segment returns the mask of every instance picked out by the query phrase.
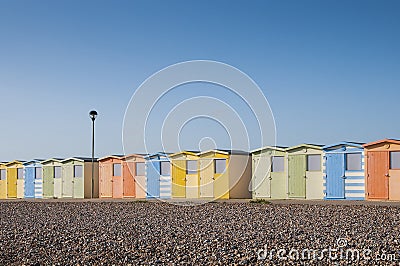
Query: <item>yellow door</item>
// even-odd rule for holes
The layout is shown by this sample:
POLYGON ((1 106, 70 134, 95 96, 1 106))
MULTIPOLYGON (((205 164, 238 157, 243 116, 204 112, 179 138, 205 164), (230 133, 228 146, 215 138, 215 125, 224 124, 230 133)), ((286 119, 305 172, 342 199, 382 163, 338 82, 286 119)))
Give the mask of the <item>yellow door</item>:
POLYGON ((8 168, 7 171, 7 197, 10 198, 16 198, 17 196, 17 168, 8 168))
POLYGON ((195 175, 187 175, 186 180, 186 198, 197 198, 199 197, 198 193, 199 193, 198 189, 199 187, 198 176, 197 174, 195 175))
POLYGON ((186 181, 185 182, 186 176, 186 161, 184 160, 173 160, 172 163, 172 198, 180 198, 185 197, 186 191, 185 185, 186 181))
MULTIPOLYGON (((229 189, 230 191, 229 184, 229 176, 227 166, 227 160, 225 159, 220 160, 220 161, 225 163, 225 169, 226 170, 221 173, 214 173, 214 195, 215 199, 229 199, 229 189)), ((214 159, 214 163, 215 165, 215 161, 214 159)), ((213 167, 216 168, 218 167, 213 167)))
POLYGON ((214 196, 214 184, 213 186, 214 178, 214 169, 213 160, 211 159, 201 159, 199 160, 200 164, 199 168, 200 174, 200 197, 203 198, 213 198, 214 196))

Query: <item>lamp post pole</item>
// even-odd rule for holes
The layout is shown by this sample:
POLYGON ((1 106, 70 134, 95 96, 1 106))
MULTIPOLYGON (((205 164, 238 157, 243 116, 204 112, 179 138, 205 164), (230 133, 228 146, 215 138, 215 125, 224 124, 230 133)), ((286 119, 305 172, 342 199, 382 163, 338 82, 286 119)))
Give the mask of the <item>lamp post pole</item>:
POLYGON ((89 115, 92 121, 92 172, 91 179, 92 183, 91 190, 91 198, 93 198, 94 190, 94 155, 95 137, 95 120, 98 114, 97 111, 93 110, 89 112, 89 115))

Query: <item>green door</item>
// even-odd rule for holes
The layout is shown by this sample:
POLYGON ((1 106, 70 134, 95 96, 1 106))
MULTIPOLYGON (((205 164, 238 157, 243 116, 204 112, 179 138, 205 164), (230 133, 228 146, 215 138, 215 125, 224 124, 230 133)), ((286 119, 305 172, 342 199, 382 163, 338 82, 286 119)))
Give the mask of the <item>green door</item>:
POLYGON ((79 198, 83 199, 84 197, 84 165, 79 164, 75 164, 73 167, 73 198, 79 198))
POLYGON ((261 156, 259 157, 255 157, 253 160, 253 197, 256 198, 270 198, 271 196, 271 181, 270 177, 271 171, 270 172, 271 162, 270 164, 271 157, 269 156, 261 156))
POLYGON ((306 156, 304 155, 289 155, 288 168, 289 196, 289 197, 294 198, 305 198, 305 193, 306 181, 305 177, 306 173, 306 156))
POLYGON ((285 172, 271 172, 271 198, 276 199, 286 199, 287 197, 287 187, 286 176, 285 172))
POLYGON ((73 169, 73 165, 64 165, 62 171, 63 169, 62 178, 62 197, 72 197, 73 195, 73 173, 74 175, 73 169))
POLYGON ((43 166, 43 197, 46 198, 52 198, 54 195, 54 179, 53 181, 54 175, 53 166, 43 166))

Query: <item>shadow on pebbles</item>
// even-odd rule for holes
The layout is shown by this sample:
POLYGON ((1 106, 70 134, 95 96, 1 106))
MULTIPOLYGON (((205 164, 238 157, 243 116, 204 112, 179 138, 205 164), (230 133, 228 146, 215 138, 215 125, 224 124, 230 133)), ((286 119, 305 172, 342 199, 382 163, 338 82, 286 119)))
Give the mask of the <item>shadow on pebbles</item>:
POLYGON ((354 264, 365 265, 380 264, 384 265, 399 263, 399 244, 400 212, 397 206, 362 206, 321 205, 228 203, 217 203, 194 206, 181 206, 157 202, 0 202, 0 265, 250 265, 345 265, 354 264))

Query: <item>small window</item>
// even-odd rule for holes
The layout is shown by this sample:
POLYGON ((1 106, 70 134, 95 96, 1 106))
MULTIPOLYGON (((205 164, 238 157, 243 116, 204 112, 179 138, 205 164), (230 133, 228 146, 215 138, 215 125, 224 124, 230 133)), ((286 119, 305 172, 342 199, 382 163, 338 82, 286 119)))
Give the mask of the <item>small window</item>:
POLYGON ((186 163, 186 173, 189 174, 197 174, 197 161, 195 160, 187 160, 186 163))
POLYGON ((24 172, 22 171, 24 171, 23 168, 17 168, 17 179, 23 179, 24 178, 23 175, 24 172))
POLYGON ((396 152, 398 151, 394 152, 390 152, 390 169, 400 169, 400 152, 396 152))
POLYGON ((346 170, 353 171, 358 170, 362 170, 361 153, 350 153, 346 155, 346 170))
POLYGON ((35 167, 35 179, 41 179, 42 177, 42 168, 40 167, 35 167))
POLYGON ((0 180, 6 180, 7 173, 6 175, 6 169, 1 169, 0 172, 0 180))
POLYGON ((171 166, 169 161, 162 161, 160 164, 160 174, 163 176, 170 176, 171 174, 171 166))
POLYGON ((272 172, 284 172, 284 157, 282 156, 273 156, 272 159, 272 172))
POLYGON ((143 162, 140 162, 136 163, 136 176, 145 176, 145 163, 143 162))
POLYGON ((308 155, 307 158, 307 171, 320 171, 321 169, 321 156, 319 155, 308 155))
POLYGON ((83 166, 81 165, 74 165, 74 177, 77 178, 82 178, 83 176, 83 166))
POLYGON ((214 173, 218 174, 223 173, 226 169, 226 159, 215 159, 214 162, 214 173))
POLYGON ((61 167, 59 166, 55 166, 54 169, 54 178, 61 178, 61 167))
POLYGON ((121 164, 119 163, 114 163, 113 166, 113 176, 122 176, 121 173, 121 164))

